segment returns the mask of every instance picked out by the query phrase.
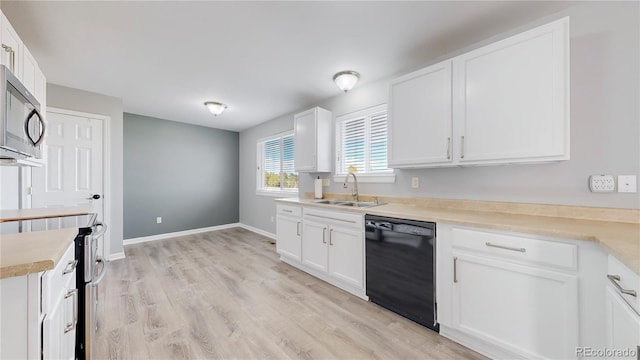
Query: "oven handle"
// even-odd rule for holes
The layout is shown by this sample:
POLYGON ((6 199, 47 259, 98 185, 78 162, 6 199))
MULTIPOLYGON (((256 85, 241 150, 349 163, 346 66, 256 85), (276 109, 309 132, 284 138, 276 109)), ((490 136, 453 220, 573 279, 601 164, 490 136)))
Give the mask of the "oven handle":
POLYGON ((94 238, 98 238, 104 234, 107 230, 107 226, 101 222, 97 222, 93 225, 96 227, 100 227, 103 228, 94 235, 93 236, 94 238))
POLYGON ((106 274, 107 272, 107 262, 102 257, 98 256, 95 261, 101 263, 103 267, 102 268, 100 275, 93 281, 91 283, 92 286, 97 286, 102 280, 106 274))

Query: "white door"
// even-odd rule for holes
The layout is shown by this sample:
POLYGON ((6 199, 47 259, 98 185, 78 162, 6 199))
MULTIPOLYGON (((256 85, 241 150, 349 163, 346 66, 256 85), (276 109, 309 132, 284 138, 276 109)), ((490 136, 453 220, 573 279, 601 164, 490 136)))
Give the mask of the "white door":
POLYGON ((363 232, 332 226, 329 231, 329 238, 330 250, 329 259, 330 263, 329 270, 332 276, 341 281, 360 289, 364 288, 364 274, 363 269, 364 243, 363 232))
POLYGON ((277 237, 276 248, 278 253, 283 256, 299 261, 301 260, 301 218, 293 218, 282 216, 277 216, 277 221, 276 225, 277 231, 277 237))
MULTIPOLYGON (((606 287, 606 310, 605 314, 606 318, 606 330, 607 348, 621 350, 637 350, 640 345, 640 316, 625 302, 617 291, 608 286, 606 287)), ((612 358, 623 358, 623 356, 619 357, 615 356, 612 358)))
POLYGON ((445 61, 392 81, 389 87, 389 133, 390 145, 388 149, 390 166, 399 168, 441 163, 448 163, 452 161, 452 96, 451 92, 452 84, 451 61, 445 61))
POLYGON ((459 330, 499 346, 527 358, 540 358, 563 359, 575 358, 575 350, 578 345, 578 301, 577 276, 515 264, 453 252, 457 259, 455 263, 455 278, 453 286, 453 325, 459 330))
POLYGON ((295 145, 296 149, 295 154, 295 171, 312 170, 316 169, 316 119, 317 113, 315 108, 295 115, 294 119, 294 127, 295 145))
POLYGON ((46 166, 42 168, 33 168, 33 174, 32 207, 37 208, 86 205, 91 205, 99 220, 103 220, 103 123, 103 119, 61 113, 54 110, 49 110, 47 118, 47 128, 44 143, 44 158, 46 162, 46 166))
POLYGON ((325 273, 328 271, 328 243, 327 239, 328 225, 312 221, 305 220, 303 223, 302 240, 302 263, 312 268, 325 273))

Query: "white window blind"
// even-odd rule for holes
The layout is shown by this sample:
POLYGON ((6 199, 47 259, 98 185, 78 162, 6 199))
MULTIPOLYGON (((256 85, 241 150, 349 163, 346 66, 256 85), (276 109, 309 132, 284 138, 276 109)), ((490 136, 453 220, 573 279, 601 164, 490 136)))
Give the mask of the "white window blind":
POLYGON ((375 107, 369 108, 350 114, 339 116, 336 120, 336 175, 344 175, 351 171, 357 174, 391 174, 392 170, 388 168, 387 159, 387 110, 386 105, 380 105, 375 107))
POLYGON ((295 147, 293 134, 289 132, 285 134, 260 140, 257 144, 257 158, 258 162, 257 169, 257 190, 265 192, 294 192, 298 190, 298 175, 294 170, 294 157, 295 147))

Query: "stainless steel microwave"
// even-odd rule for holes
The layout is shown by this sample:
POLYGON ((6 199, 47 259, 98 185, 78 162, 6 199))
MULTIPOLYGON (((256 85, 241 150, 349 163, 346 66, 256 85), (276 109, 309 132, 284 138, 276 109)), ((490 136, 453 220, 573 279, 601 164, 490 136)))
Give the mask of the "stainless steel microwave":
POLYGON ((45 123, 40 111, 40 104, 36 99, 5 65, 0 65, 0 93, 2 97, 0 103, 0 159, 17 159, 42 158, 42 143, 45 133, 45 123))

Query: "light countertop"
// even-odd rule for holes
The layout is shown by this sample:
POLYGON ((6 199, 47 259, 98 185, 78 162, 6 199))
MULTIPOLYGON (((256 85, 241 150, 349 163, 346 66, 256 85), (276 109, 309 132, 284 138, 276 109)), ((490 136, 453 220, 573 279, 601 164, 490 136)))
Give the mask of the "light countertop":
POLYGON ((83 205, 85 206, 63 207, 43 208, 25 209, 0 210, 0 222, 36 219, 41 218, 48 218, 78 215, 84 215, 93 211, 90 205, 83 205))
MULTIPOLYGON (((552 216, 531 215, 521 210, 517 213, 470 210, 467 205, 462 211, 449 204, 445 207, 429 206, 422 204, 411 204, 391 203, 368 208, 355 208, 336 205, 317 204, 311 199, 290 198, 276 200, 281 203, 302 205, 335 210, 356 212, 376 215, 476 227, 571 239, 597 242, 607 251, 615 256, 636 273, 640 274, 640 223, 626 220, 622 222, 608 220, 604 221, 582 218, 576 213, 577 218, 552 216)), ((634 211, 630 210, 632 219, 635 215, 634 211)), ((540 205, 548 208, 554 205, 540 205)), ((586 208, 586 213, 593 209, 586 208)))
POLYGON ((73 242, 78 232, 78 228, 68 228, 64 229, 32 232, 4 235, 0 235, 0 279, 30 274, 53 269, 61 259, 67 249, 73 242))

